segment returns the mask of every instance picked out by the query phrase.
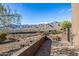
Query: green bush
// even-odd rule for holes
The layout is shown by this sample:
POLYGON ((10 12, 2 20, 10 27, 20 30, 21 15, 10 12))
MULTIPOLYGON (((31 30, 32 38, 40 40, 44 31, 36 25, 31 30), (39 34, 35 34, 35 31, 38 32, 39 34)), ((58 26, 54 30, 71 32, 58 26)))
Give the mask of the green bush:
POLYGON ((0 42, 1 42, 7 39, 7 37, 6 39, 7 33, 0 33, 0 42))
POLYGON ((51 30, 50 33, 54 34, 58 34, 62 32, 55 30, 51 30))
POLYGON ((46 35, 44 36, 51 34, 49 32, 45 31, 44 30, 43 35, 46 35))

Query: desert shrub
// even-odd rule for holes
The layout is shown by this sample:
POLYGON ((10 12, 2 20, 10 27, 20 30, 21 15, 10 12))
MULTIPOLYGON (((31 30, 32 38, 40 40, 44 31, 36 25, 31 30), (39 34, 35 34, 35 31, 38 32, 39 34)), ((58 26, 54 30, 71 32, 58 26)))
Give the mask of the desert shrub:
POLYGON ((0 33, 0 42, 1 42, 7 39, 7 37, 6 39, 7 33, 0 33))
POLYGON ((51 30, 50 33, 54 34, 58 34, 62 32, 55 30, 51 30))
POLYGON ((57 41, 61 41, 61 37, 57 36, 57 41))
POLYGON ((59 36, 54 36, 53 39, 57 41, 61 41, 61 37, 59 36))
POLYGON ((51 34, 47 31, 45 31, 44 30, 43 35, 46 35, 44 36, 51 34))
POLYGON ((39 33, 44 33, 44 31, 39 31, 39 33))

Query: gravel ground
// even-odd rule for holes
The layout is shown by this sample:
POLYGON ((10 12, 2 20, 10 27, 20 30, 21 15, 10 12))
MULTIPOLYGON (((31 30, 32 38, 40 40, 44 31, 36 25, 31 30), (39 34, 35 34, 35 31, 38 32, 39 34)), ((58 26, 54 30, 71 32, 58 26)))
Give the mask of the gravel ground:
MULTIPOLYGON (((52 45, 50 40, 46 40, 46 42, 44 42, 44 43, 40 48, 35 55, 36 56, 78 56, 79 54, 79 49, 76 49, 72 46, 64 46, 63 44, 63 46, 58 45, 54 42, 52 45), (72 49, 72 47, 73 47, 73 48, 72 49)), ((58 43, 61 44, 62 45, 62 43, 58 43)))
MULTIPOLYGON (((10 56, 11 55, 22 48, 26 46, 30 47, 30 46, 36 42, 41 39, 42 36, 40 35, 36 35, 38 36, 29 37, 25 38, 27 37, 22 37, 24 38, 19 41, 12 42, 10 43, 0 44, 0 56, 10 56)), ((17 36, 16 35, 16 37, 17 37, 17 36)))
MULTIPOLYGON (((41 47, 39 49, 35 55, 36 56, 79 56, 79 48, 74 48, 74 47, 70 45, 71 44, 66 41, 57 41, 53 39, 51 35, 51 38, 49 35, 48 37, 49 39, 45 41, 41 47)), ((13 36, 16 38, 17 38, 17 36, 20 41, 11 42, 11 43, 0 44, 0 56, 8 56, 12 55, 12 54, 26 46, 28 46, 28 47, 32 44, 33 44, 39 40, 39 38, 40 40, 42 36, 40 35, 35 36, 35 35, 32 37, 28 37, 24 34, 25 35, 17 35, 19 36, 15 35, 13 36)))
POLYGON ((66 41, 57 41, 53 39, 50 37, 49 36, 50 40, 46 40, 42 46, 40 48, 35 55, 36 56, 78 56, 79 54, 79 48, 74 48, 74 46, 70 46, 72 45, 66 41))

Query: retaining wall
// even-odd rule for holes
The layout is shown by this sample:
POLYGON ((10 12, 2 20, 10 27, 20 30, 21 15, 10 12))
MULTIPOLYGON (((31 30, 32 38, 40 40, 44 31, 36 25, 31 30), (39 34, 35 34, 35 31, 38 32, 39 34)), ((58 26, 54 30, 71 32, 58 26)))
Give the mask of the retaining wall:
POLYGON ((42 37, 41 39, 29 47, 25 47, 13 54, 12 56, 33 56, 37 51, 46 39, 46 37, 42 37))

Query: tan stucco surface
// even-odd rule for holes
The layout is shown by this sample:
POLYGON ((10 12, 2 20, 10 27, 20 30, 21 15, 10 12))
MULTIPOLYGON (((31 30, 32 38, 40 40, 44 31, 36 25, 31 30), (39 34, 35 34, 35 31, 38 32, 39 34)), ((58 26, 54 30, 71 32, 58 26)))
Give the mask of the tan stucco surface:
POLYGON ((73 44, 75 47, 79 47, 79 3, 73 3, 72 6, 72 27, 73 39, 73 44))

